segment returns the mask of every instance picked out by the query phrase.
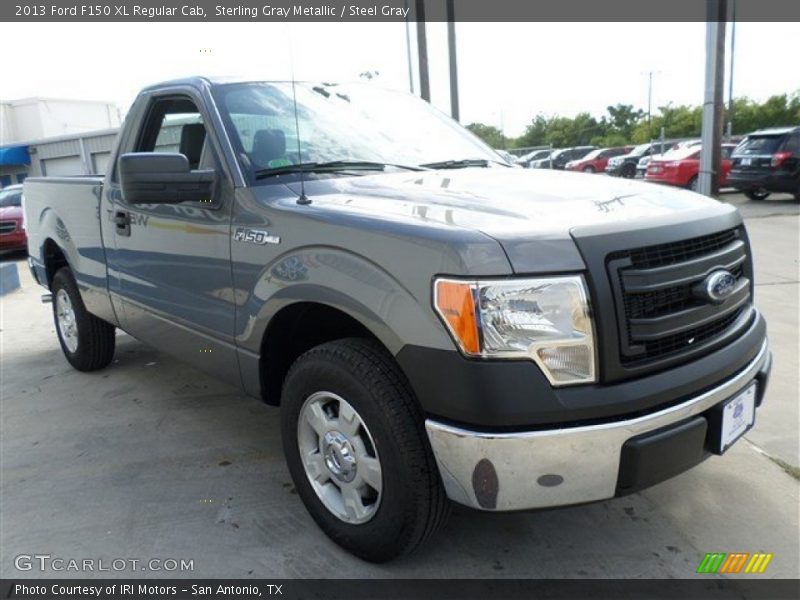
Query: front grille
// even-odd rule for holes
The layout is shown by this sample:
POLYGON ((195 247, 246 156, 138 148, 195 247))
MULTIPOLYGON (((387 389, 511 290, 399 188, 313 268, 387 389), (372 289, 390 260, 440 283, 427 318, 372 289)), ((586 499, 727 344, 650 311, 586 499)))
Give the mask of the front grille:
POLYGON ((750 301, 750 282, 747 276, 749 266, 745 243, 737 227, 704 236, 613 253, 607 257, 607 265, 616 299, 620 341, 620 360, 623 365, 638 365, 683 353, 690 354, 703 345, 728 333, 745 313, 750 301), (702 283, 711 272, 726 269, 736 280, 732 293, 722 303, 714 304, 702 291, 702 283))
POLYGON ((16 229, 17 224, 16 221, 2 221, 0 224, 0 234, 6 234, 13 233, 16 229))
POLYGON ((711 253, 724 247, 739 237, 737 228, 682 241, 639 248, 627 251, 614 253, 609 259, 625 256, 629 257, 634 268, 652 268, 684 262, 703 255, 711 253))

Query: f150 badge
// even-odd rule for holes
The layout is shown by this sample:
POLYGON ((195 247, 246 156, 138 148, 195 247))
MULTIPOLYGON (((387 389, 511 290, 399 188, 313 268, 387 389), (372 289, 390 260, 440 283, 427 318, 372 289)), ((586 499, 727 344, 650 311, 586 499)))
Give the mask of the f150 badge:
POLYGON ((245 228, 240 227, 235 230, 233 237, 235 241, 246 242, 259 245, 272 244, 280 244, 280 237, 271 235, 266 231, 262 230, 245 228))

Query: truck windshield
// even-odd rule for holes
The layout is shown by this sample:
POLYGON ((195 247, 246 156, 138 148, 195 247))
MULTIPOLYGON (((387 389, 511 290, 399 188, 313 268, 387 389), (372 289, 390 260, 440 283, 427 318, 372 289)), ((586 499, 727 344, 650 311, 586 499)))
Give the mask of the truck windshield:
MULTIPOLYGON (((347 163, 358 162, 403 167, 434 166, 438 168, 457 168, 497 164, 508 166, 504 159, 470 132, 426 103, 408 94, 381 89, 369 84, 341 85, 299 83, 279 82, 219 85, 214 90, 214 96, 242 166, 253 182, 266 180, 261 175, 272 170, 291 173, 291 165, 305 163, 341 163, 343 172, 357 174, 345 168, 347 163), (298 111, 295 116, 294 94, 298 111)), ((336 169, 313 173, 315 177, 335 176, 336 169)))

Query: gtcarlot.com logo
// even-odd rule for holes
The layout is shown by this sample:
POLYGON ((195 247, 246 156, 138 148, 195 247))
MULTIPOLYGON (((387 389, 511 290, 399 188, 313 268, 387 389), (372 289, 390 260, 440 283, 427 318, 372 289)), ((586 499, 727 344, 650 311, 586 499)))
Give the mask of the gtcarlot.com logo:
POLYGON ((773 553, 706 553, 697 569, 696 573, 707 574, 762 574, 773 557, 773 553))
POLYGON ((194 571, 193 559, 153 558, 149 559, 129 558, 74 558, 54 557, 49 554, 22 554, 15 557, 14 564, 16 569, 20 571, 34 571, 75 572, 144 571, 194 571))

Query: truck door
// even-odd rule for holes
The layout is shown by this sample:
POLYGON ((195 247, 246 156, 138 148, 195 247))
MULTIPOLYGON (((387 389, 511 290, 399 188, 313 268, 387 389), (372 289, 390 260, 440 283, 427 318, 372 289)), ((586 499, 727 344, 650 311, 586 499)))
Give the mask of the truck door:
POLYGON ((233 339, 235 310, 230 258, 230 222, 234 187, 221 157, 220 147, 201 102, 190 91, 154 96, 149 100, 138 132, 122 142, 119 154, 126 152, 176 152, 186 155, 192 169, 214 169, 217 175, 212 197, 205 201, 173 204, 127 204, 121 190, 108 190, 110 227, 114 232, 114 250, 109 257, 109 271, 118 277, 116 302, 121 308, 124 329, 134 336, 222 378, 240 385, 240 378, 233 339))

